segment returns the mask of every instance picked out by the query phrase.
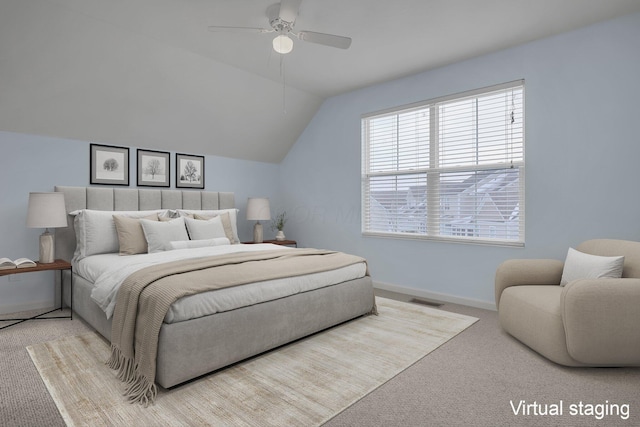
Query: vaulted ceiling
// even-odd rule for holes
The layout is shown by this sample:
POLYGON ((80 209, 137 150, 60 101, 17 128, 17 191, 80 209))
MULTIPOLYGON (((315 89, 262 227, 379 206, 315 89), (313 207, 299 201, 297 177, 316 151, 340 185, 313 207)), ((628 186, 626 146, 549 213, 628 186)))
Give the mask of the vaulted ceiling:
POLYGON ((329 96, 455 62, 630 13, 640 12, 639 0, 303 0, 295 28, 349 36, 354 40, 348 51, 295 40, 293 52, 282 57, 271 49, 272 34, 208 32, 208 25, 268 27, 265 10, 276 0, 0 0, 0 130, 59 137, 95 142, 271 162, 281 161, 323 102, 329 96))

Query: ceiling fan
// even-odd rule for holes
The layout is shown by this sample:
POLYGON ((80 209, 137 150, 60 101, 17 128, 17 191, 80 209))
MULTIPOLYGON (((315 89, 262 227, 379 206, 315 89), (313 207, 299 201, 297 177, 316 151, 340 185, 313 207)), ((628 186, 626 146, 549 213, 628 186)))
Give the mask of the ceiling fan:
POLYGON ((351 38, 347 37, 310 31, 294 31, 294 27, 297 17, 301 0, 281 0, 281 2, 272 5, 267 8, 266 13, 271 28, 240 27, 234 26, 208 26, 209 30, 215 32, 222 31, 239 32, 262 33, 277 33, 277 35, 273 40, 273 47, 275 51, 281 54, 286 54, 292 51, 293 47, 293 43, 292 36, 304 41, 342 49, 348 49, 351 44, 351 38))

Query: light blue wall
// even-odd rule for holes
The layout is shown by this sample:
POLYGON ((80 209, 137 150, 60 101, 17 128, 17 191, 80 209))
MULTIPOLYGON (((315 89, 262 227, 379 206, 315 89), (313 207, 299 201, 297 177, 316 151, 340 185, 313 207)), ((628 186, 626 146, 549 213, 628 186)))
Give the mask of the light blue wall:
MULTIPOLYGON (((272 198, 272 214, 285 207, 290 219, 285 229, 287 237, 297 239, 302 246, 326 247, 359 254, 368 258, 373 280, 426 293, 443 294, 471 302, 493 303, 493 278, 496 266, 505 259, 543 257, 564 258, 567 248, 589 238, 604 237, 640 240, 640 199, 638 195, 640 144, 636 123, 640 115, 640 54, 640 15, 636 14, 562 35, 328 99, 280 165, 206 156, 206 190, 235 191, 237 206, 243 210, 248 196, 266 196, 272 198), (522 249, 367 237, 360 236, 360 120, 361 114, 522 78, 526 79, 526 246, 522 249)), ((52 191, 55 185, 89 185, 89 142, 0 132, 0 256, 38 258, 38 230, 24 226, 29 191, 52 191)), ((52 273, 24 274, 17 283, 0 277, 0 313, 53 304, 52 273)), ((242 219, 242 212, 239 219, 240 238, 250 240, 252 224, 242 219)), ((130 150, 131 186, 135 188, 135 147, 130 150)), ((171 153, 172 171, 176 167, 171 153)), ((267 238, 273 233, 265 227, 267 238)))
MULTIPOLYGON (((25 224, 29 192, 42 191, 53 191, 55 185, 80 186, 89 186, 89 142, 62 139, 5 132, 0 132, 0 230, 0 257, 38 259, 38 237, 44 230, 27 228, 25 224)), ((252 223, 245 220, 243 216, 247 198, 253 196, 265 196, 272 200, 272 212, 280 206, 278 191, 279 168, 277 164, 255 162, 205 155, 205 190, 235 192, 236 205, 241 211, 238 221, 239 237, 243 240, 252 240, 252 223)), ((53 305, 54 295, 51 272, 14 275, 20 281, 9 281, 8 276, 0 277, 0 314, 25 309, 47 307, 53 305)), ((130 187, 136 188, 136 146, 130 149, 130 187)), ((175 188, 175 152, 171 152, 171 187, 175 188)), ((273 232, 265 226, 265 238, 273 238, 273 232)))
MULTIPOLYGON (((563 259, 568 248, 586 239, 602 237, 640 240, 640 200, 638 186, 640 182, 640 138, 637 125, 640 115, 640 15, 636 14, 496 53, 331 98, 326 101, 282 163, 280 172, 282 197, 292 216, 286 232, 306 246, 325 247, 359 254, 367 258, 374 281, 409 288, 421 292, 443 294, 486 305, 493 304, 493 280, 496 267, 505 259, 544 257, 563 259), (525 248, 513 248, 365 237, 360 233, 361 114, 523 78, 526 86, 526 242, 525 248)), ((419 56, 420 48, 418 43, 414 48, 419 56)))

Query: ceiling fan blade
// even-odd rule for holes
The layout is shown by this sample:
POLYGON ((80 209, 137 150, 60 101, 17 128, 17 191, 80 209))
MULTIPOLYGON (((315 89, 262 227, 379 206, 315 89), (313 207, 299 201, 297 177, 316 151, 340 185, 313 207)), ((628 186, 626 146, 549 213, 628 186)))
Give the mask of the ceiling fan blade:
POLYGON ((296 18, 297 18, 301 0, 281 0, 279 14, 279 18, 283 21, 291 23, 295 22, 296 18))
POLYGON ((305 41, 343 49, 347 49, 351 46, 352 38, 334 35, 322 33, 307 31, 300 31, 297 35, 298 38, 305 41))
POLYGON ((227 32, 250 33, 267 33, 274 32, 274 30, 270 29, 251 27, 224 26, 209 26, 207 30, 214 32, 227 32))

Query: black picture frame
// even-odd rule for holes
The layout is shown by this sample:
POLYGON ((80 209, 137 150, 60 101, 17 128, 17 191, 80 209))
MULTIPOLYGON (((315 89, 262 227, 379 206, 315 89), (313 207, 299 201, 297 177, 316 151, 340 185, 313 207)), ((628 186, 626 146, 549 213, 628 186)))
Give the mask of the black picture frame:
POLYGON ((205 189, 205 160, 204 156, 176 153, 176 188, 184 188, 205 189))
POLYGON ((90 184, 117 185, 129 186, 129 147, 112 146, 96 144, 90 144, 90 184))
POLYGON ((168 152, 141 149, 137 149, 137 186, 154 187, 170 187, 170 153, 168 152))

